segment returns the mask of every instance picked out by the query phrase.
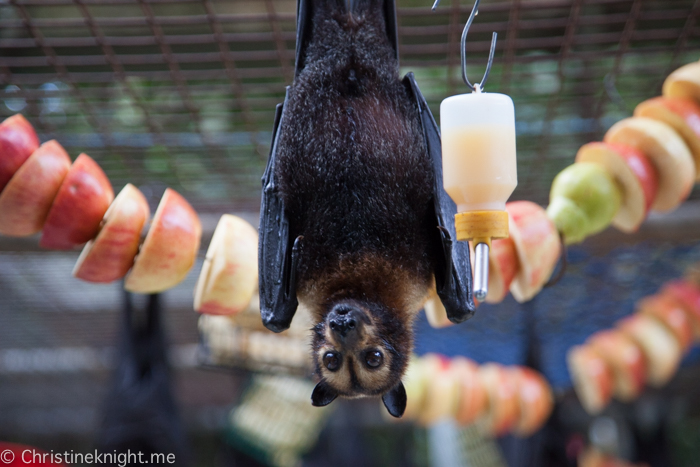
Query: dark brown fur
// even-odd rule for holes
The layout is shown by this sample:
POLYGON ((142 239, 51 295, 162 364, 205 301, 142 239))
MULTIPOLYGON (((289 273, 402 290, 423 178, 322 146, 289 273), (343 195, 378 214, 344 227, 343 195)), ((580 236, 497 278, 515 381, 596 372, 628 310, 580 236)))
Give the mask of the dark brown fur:
POLYGON ((398 75, 398 65, 387 37, 379 1, 360 1, 356 14, 347 14, 342 1, 324 0, 313 3, 315 9, 312 34, 305 58, 305 66, 291 87, 285 113, 292 116, 280 132, 277 174, 279 187, 289 215, 292 239, 303 234, 303 250, 299 260, 297 288, 300 304, 311 309, 318 323, 314 330, 313 351, 318 373, 338 394, 350 397, 382 394, 398 383, 405 370, 413 345, 412 328, 413 316, 421 307, 433 280, 434 267, 430 239, 437 227, 429 219, 434 176, 427 153, 417 110, 398 75), (348 302, 363 310, 371 323, 363 328, 363 336, 354 348, 341 349, 328 328, 327 315, 335 305, 348 302), (328 349, 343 350, 344 376, 329 372, 320 362, 328 349), (369 369, 359 361, 362 352, 370 348, 380 349, 386 357, 381 369, 369 369))

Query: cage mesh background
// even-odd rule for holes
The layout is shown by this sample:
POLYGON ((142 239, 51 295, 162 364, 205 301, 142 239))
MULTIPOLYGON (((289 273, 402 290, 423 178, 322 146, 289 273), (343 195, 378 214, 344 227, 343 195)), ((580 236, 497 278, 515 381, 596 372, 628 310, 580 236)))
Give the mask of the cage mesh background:
MULTIPOLYGON (((57 138, 74 157, 86 151, 104 167, 117 190, 126 183, 168 185, 180 191, 201 210, 257 209, 259 196, 259 181, 267 155, 275 104, 281 101, 293 74, 295 38, 295 1, 289 0, 226 1, 202 0, 2 0, 0 8, 0 117, 22 111, 40 131, 42 140, 57 138)), ((613 122, 630 115, 637 102, 658 95, 663 78, 678 65, 699 59, 700 32, 696 24, 700 4, 692 0, 517 0, 483 2, 468 39, 469 72, 475 81, 482 74, 492 30, 499 34, 496 62, 486 89, 513 95, 518 123, 519 186, 515 196, 545 203, 552 176, 571 162, 580 144, 598 139, 613 122)), ((437 118, 439 102, 446 96, 467 91, 460 78, 459 38, 472 4, 446 0, 432 13, 428 1, 399 0, 400 50, 402 71, 414 71, 437 118)))

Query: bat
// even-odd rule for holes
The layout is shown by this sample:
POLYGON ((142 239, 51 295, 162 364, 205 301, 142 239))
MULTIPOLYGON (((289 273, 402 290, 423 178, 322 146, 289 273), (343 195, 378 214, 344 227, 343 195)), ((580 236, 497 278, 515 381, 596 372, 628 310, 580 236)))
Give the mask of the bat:
POLYGON ((440 132, 411 72, 400 79, 395 0, 299 0, 297 6, 297 35, 295 76, 283 103, 277 106, 270 157, 262 180, 259 256, 259 280, 261 316, 266 328, 279 333, 288 328, 298 306, 309 308, 316 323, 312 331, 312 356, 319 381, 310 397, 314 406, 325 406, 341 395, 347 398, 381 396, 389 414, 400 418, 406 406, 406 395, 402 380, 413 346, 413 320, 434 287, 453 323, 463 322, 474 314, 468 243, 454 242, 456 205, 443 189, 440 132))

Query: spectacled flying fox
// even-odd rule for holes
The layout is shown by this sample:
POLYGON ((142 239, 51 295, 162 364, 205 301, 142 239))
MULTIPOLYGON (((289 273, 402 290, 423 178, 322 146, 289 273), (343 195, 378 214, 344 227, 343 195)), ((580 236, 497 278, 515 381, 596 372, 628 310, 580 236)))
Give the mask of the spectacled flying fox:
POLYGON ((278 333, 288 328, 299 303, 311 311, 316 323, 313 329, 312 354, 319 382, 311 395, 312 405, 325 406, 341 395, 348 398, 381 396, 390 414, 400 418, 406 406, 406 392, 401 381, 413 347, 413 320, 434 286, 452 322, 462 322, 474 314, 468 244, 453 241, 455 205, 443 189, 440 133, 411 72, 400 80, 395 0, 301 0, 297 4, 297 40, 295 77, 283 104, 277 106, 271 153, 263 179, 259 251, 261 314, 266 327, 278 333))

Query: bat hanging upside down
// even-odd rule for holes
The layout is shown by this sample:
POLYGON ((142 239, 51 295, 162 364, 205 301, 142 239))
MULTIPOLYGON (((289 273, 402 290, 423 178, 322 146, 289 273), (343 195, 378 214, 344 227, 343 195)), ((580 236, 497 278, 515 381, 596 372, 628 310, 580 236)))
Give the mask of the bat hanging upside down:
POLYGON ((306 306, 315 318, 312 347, 313 359, 320 381, 312 393, 312 405, 325 406, 338 396, 351 397, 381 396, 392 416, 401 417, 407 402, 402 380, 413 346, 412 322, 434 286, 452 322, 462 322, 474 313, 468 245, 463 242, 453 243, 455 205, 443 189, 439 130, 411 73, 399 79, 396 9, 392 0, 298 0, 296 74, 283 105, 278 105, 271 154, 263 180, 260 231, 260 291, 262 320, 269 329, 278 332, 288 328, 298 305, 306 306))

